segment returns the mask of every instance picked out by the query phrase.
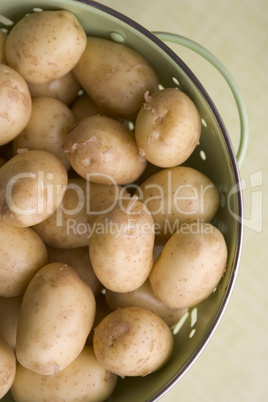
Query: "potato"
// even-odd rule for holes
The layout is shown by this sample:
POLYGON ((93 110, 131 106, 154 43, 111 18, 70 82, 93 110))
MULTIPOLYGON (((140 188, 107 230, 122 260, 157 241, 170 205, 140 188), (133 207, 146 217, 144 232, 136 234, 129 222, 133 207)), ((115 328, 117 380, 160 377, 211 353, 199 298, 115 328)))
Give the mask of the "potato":
POLYGON ((31 116, 32 104, 30 93, 27 85, 24 79, 13 69, 3 64, 0 64, 0 145, 4 145, 13 140, 27 125, 31 116))
POLYGON ((71 107, 71 109, 76 120, 77 121, 79 121, 87 117, 98 114, 103 114, 103 110, 85 93, 80 96, 78 96, 71 107))
POLYGON ((13 153, 15 154, 19 149, 44 150, 54 154, 62 163, 67 171, 70 167, 70 164, 64 152, 64 141, 67 134, 76 121, 70 109, 63 103, 56 99, 47 97, 34 98, 32 104, 32 112, 30 120, 24 130, 13 140, 13 153))
POLYGON ((16 297, 23 294, 29 282, 34 275, 41 267, 47 263, 47 251, 43 242, 37 234, 30 228, 26 228, 14 227, 0 220, 0 258, 1 262, 0 277, 0 297, 16 297))
POLYGON ((193 168, 182 166, 178 167, 163 169, 151 176, 142 183, 136 193, 141 201, 148 207, 153 217, 155 224, 156 242, 161 244, 165 243, 176 230, 178 230, 181 224, 194 222, 198 220, 209 222, 213 219, 218 209, 219 203, 219 194, 217 189, 213 182, 205 175, 193 168))
POLYGON ((0 297, 0 336, 2 336, 9 345, 13 351, 15 351, 16 345, 16 337, 18 318, 21 304, 22 300, 22 295, 17 297, 0 297))
POLYGON ((44 220, 53 213, 62 201, 66 189, 68 177, 66 170, 60 160, 49 152, 38 150, 31 150, 18 154, 12 158, 0 168, 0 219, 9 224, 20 227, 25 227, 34 225, 44 220))
POLYGON ((62 262, 72 267, 78 274, 83 281, 90 287, 93 292, 95 296, 99 294, 103 287, 98 279, 95 274, 93 270, 91 262, 89 258, 88 247, 77 248, 71 249, 60 249, 47 246, 48 254, 48 263, 57 262, 62 262))
POLYGON ((101 184, 92 182, 88 182, 89 186, 89 192, 88 196, 89 200, 88 206, 89 208, 88 212, 91 217, 91 221, 95 220, 96 216, 101 214, 102 215, 109 212, 113 210, 119 200, 125 199, 129 199, 129 194, 126 188, 116 184, 106 185, 101 184))
POLYGON ((46 265, 37 272, 28 285, 23 298, 18 322, 16 352, 17 358, 21 365, 39 374, 46 375, 55 375, 66 367, 81 353, 94 321, 95 313, 95 299, 92 291, 89 286, 84 283, 73 269, 65 264, 58 262, 46 265))
POLYGON ((65 153, 73 169, 81 176, 86 179, 96 183, 107 184, 117 184, 121 185, 133 182, 141 175, 146 166, 146 161, 140 157, 138 149, 131 131, 121 123, 113 119, 103 115, 96 115, 87 117, 76 124, 66 137, 65 144, 65 153))
POLYGON ((164 167, 173 167, 181 164, 186 161, 193 151, 199 140, 201 133, 201 121, 198 110, 192 100, 186 94, 179 90, 174 88, 165 88, 149 95, 147 91, 145 97, 145 101, 138 114, 135 124, 135 138, 138 146, 142 151, 142 153, 147 160, 157 166, 164 167))
POLYGON ((137 307, 127 307, 123 308, 119 308, 105 317, 95 329, 93 340, 93 346, 95 354, 100 363, 108 370, 122 377, 129 376, 144 376, 157 370, 165 365, 170 357, 173 349, 173 336, 170 330, 164 321, 156 315, 148 310, 137 307))
POLYGON ((5 45, 7 37, 7 34, 0 30, 0 64, 6 64, 5 49, 5 45))
POLYGON ((96 217, 95 222, 94 229, 89 240, 89 253, 94 272, 104 287, 116 292, 126 292, 134 290, 141 286, 147 278, 152 267, 153 261, 154 234, 153 219, 148 209, 140 202, 135 198, 127 200, 120 200, 112 211, 96 217))
POLYGON ((86 35, 77 18, 70 12, 66 10, 59 10, 57 11, 45 11, 29 14, 22 18, 10 31, 6 43, 6 57, 8 65, 20 73, 25 80, 30 83, 45 83, 56 79, 65 75, 72 70, 80 58, 86 47, 86 35))
POLYGON ((88 246, 89 238, 93 229, 95 217, 101 212, 104 213, 106 209, 110 210, 114 206, 119 195, 124 192, 121 186, 112 186, 91 183, 80 177, 69 179, 66 192, 65 193, 62 202, 53 214, 45 220, 33 227, 46 244, 58 248, 75 248, 88 246))
POLYGON ((79 90, 82 88, 72 73, 71 71, 65 75, 56 79, 42 84, 38 84, 28 83, 28 85, 32 98, 41 97, 49 97, 54 98, 62 102, 67 105, 69 105, 75 100, 79 90))
POLYGON ((153 293, 148 279, 142 286, 135 290, 131 292, 122 293, 116 292, 106 289, 105 295, 108 306, 113 310, 114 310, 120 307, 141 307, 151 311, 160 317, 170 327, 176 324, 185 313, 186 313, 187 309, 177 309, 171 308, 166 305, 162 303, 157 299, 153 293))
POLYGON ((222 233, 215 227, 208 223, 197 223, 184 224, 168 241, 154 264, 151 272, 149 278, 155 296, 163 303, 173 308, 177 308, 182 309, 194 306, 207 298, 213 291, 220 281, 226 269, 227 257, 227 247, 222 233))
POLYGON ((158 79, 153 69, 141 55, 129 47, 106 39, 93 37, 88 37, 85 51, 74 68, 73 73, 92 100, 102 108, 113 114, 132 119, 136 116, 143 103, 144 95, 146 91, 155 91, 158 87, 158 79))
POLYGON ((113 391, 117 382, 118 377, 104 368, 97 360, 91 346, 86 345, 83 350, 73 362, 56 376, 52 378, 48 376, 37 374, 29 370, 18 364, 15 380, 11 389, 12 395, 17 402, 44 402, 48 401, 59 402, 63 401, 68 402, 78 401, 95 402, 101 402, 107 399, 113 391))
POLYGON ((0 399, 2 399, 7 392, 8 392, 12 385, 15 377, 16 369, 16 359, 14 353, 10 347, 4 339, 0 336, 0 399))

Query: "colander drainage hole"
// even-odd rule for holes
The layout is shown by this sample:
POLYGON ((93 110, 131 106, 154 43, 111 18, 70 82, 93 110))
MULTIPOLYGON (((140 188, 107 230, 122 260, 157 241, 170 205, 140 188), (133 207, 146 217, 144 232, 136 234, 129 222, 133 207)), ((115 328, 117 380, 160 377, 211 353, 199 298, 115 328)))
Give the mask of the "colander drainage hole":
POLYGON ((179 81, 176 77, 172 77, 172 81, 178 86, 180 86, 180 82, 179 81))
POLYGON ((198 311, 196 307, 192 309, 191 314, 191 324, 190 324, 192 329, 191 330, 189 336, 189 338, 192 338, 194 335, 196 331, 196 330, 197 329, 193 328, 197 321, 198 311))
POLYGON ((206 159, 206 154, 204 150, 201 150, 200 152, 200 156, 203 161, 207 160, 206 159))
POLYGON ((201 124, 205 127, 207 127, 207 123, 203 117, 201 120, 201 124))
POLYGON ((10 26, 14 25, 14 22, 8 18, 2 15, 0 15, 0 23, 6 26, 10 26))
POLYGON ((192 338, 194 335, 196 331, 196 329, 192 329, 189 335, 189 338, 192 338))
POLYGON ((198 313, 197 308, 193 308, 193 310, 191 312, 191 327, 195 327, 193 326, 195 325, 197 321, 197 317, 198 313))
POLYGON ((132 121, 128 121, 128 127, 130 131, 134 131, 135 127, 134 123, 132 121))

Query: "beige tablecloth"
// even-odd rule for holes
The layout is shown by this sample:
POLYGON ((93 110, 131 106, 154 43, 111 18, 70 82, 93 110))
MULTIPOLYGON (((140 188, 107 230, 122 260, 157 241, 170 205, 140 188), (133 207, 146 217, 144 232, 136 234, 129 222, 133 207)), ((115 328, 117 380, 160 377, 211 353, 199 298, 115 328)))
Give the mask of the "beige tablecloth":
MULTIPOLYGON (((229 70, 235 79, 242 93, 249 117, 250 136, 247 154, 241 168, 241 179, 244 187, 245 221, 244 247, 236 285, 223 319, 205 350, 193 366, 173 389, 160 400, 164 402, 227 402, 263 402, 268 400, 268 338, 268 296, 267 289, 268 281, 267 252, 268 247, 267 218, 268 129, 268 96, 268 0, 226 0, 222 1, 208 0, 131 0, 101 0, 100 2, 119 11, 138 22, 149 30, 166 31, 177 33, 197 41, 217 56, 229 70)), ((239 142, 239 120, 232 96, 222 79, 208 69, 207 65, 189 51, 173 47, 196 74, 212 97, 221 113, 236 149, 239 142)))

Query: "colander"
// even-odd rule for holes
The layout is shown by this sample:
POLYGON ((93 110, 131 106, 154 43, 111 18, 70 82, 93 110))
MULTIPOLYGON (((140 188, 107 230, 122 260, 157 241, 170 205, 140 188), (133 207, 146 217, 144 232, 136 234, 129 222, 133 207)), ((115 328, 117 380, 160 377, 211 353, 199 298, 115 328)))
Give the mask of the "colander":
MULTIPOLYGON (((247 145, 248 129, 246 111, 238 89, 232 77, 223 65, 209 52, 198 44, 176 34, 162 33, 152 33, 132 20, 114 10, 93 1, 81 0, 1 0, 0 9, 0 28, 9 30, 15 22, 28 13, 43 10, 66 9, 75 14, 88 35, 103 37, 128 45, 144 56, 155 69, 162 87, 177 87, 189 95, 199 109, 202 121, 201 141, 187 162, 192 167, 207 175, 216 185, 220 193, 220 206, 213 223, 223 232, 228 248, 228 260, 226 272, 217 288, 208 299, 191 309, 182 319, 174 329, 175 347, 171 360, 164 368, 148 376, 120 379, 113 394, 109 399, 110 402, 132 402, 155 401, 161 398, 187 371, 198 357, 210 339, 223 315, 233 289, 239 266, 243 236, 243 207, 242 192, 240 184, 239 167, 244 157, 247 145), (217 109, 207 92, 189 68, 164 42, 173 42, 187 47, 202 55, 221 72, 231 89, 235 99, 240 119, 241 132, 237 155, 235 155, 228 133, 217 109)), ((3 402, 13 401, 10 392, 3 398, 3 402)))

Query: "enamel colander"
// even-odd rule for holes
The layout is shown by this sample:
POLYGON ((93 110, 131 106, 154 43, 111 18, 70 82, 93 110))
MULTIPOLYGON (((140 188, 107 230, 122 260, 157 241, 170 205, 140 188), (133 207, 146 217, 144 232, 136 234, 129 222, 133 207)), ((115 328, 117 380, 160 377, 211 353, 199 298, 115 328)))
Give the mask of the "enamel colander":
MULTIPOLYGON (((25 14, 42 10, 66 9, 75 14, 88 35, 106 38, 132 47, 147 59, 157 73, 162 87, 177 87, 189 95, 196 105, 201 115, 202 131, 200 142, 187 162, 192 167, 207 175, 216 185, 220 193, 220 206, 213 223, 224 235, 228 249, 228 260, 226 272, 217 288, 209 298, 190 310, 174 328, 175 348, 171 359, 165 367, 158 371, 145 377, 137 377, 120 379, 113 394, 109 399, 110 402, 132 402, 155 401, 161 398, 186 372, 196 360, 210 339, 223 315, 233 289, 239 266, 243 236, 243 203, 240 183, 239 168, 246 152, 248 129, 245 108, 238 89, 232 77, 223 65, 209 52, 195 42, 175 34, 150 32, 132 20, 114 10, 93 1, 81 0, 0 0, 0 28, 8 30, 25 14), (205 89, 187 65, 167 46, 165 42, 173 42, 187 47, 200 54, 217 68, 224 77, 234 96, 239 114, 241 130, 239 148, 235 155, 230 139, 219 112, 205 89)), ((3 402, 14 401, 9 393, 3 398, 3 402)))

